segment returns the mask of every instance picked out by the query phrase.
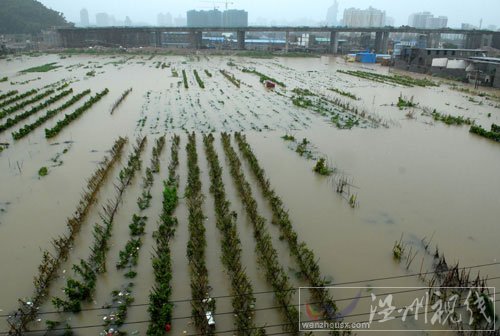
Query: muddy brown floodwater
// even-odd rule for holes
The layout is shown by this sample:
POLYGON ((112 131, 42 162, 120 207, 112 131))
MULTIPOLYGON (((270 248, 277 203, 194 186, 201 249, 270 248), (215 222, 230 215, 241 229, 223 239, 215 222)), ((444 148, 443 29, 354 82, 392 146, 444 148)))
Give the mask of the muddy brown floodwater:
MULTIPOLYGON (((470 273, 489 277, 488 286, 500 288, 500 144, 468 132, 469 126, 445 125, 424 113, 435 109, 443 114, 468 117, 488 130, 492 124, 500 124, 499 91, 482 89, 491 96, 476 96, 453 88, 465 85, 444 81, 435 87, 408 87, 377 82, 341 73, 336 70, 358 70, 389 74, 389 68, 348 63, 337 57, 263 59, 196 55, 190 56, 65 56, 55 55, 15 56, 0 60, 0 73, 10 79, 0 84, 0 95, 12 90, 25 91, 60 87, 65 81, 75 94, 90 88, 92 96, 106 88, 111 92, 53 138, 46 140, 44 131, 83 103, 88 97, 50 119, 22 139, 15 141, 10 134, 41 117, 46 108, 0 133, 0 144, 9 143, 0 156, 0 331, 8 331, 6 316, 18 308, 18 299, 29 299, 34 290, 32 281, 45 249, 51 250, 51 240, 67 233, 66 219, 73 214, 87 180, 118 136, 130 138, 120 164, 113 168, 72 247, 68 260, 61 265, 57 278, 50 287, 50 297, 62 297, 66 278, 74 275, 70 266, 89 256, 93 223, 100 223, 99 210, 115 193, 114 183, 138 135, 148 135, 142 168, 125 192, 115 220, 107 260, 107 273, 98 276, 92 302, 85 302, 81 314, 58 314, 49 299, 39 309, 40 314, 30 328, 43 336, 46 320, 66 321, 77 335, 98 335, 103 329, 103 318, 110 310, 100 308, 111 301, 111 292, 128 282, 114 266, 129 236, 129 221, 137 209, 136 201, 142 190, 142 180, 156 139, 165 134, 168 141, 161 155, 161 172, 155 176, 150 207, 144 213, 148 218, 132 294, 135 300, 121 330, 144 335, 147 329, 149 294, 154 282, 151 256, 156 245, 151 233, 157 228, 161 207, 163 182, 167 177, 172 134, 181 134, 179 175, 181 200, 175 214, 179 221, 175 237, 171 242, 173 318, 171 334, 197 334, 191 319, 189 268, 185 250, 188 238, 188 207, 183 196, 187 178, 186 132, 197 132, 197 147, 201 174, 207 244, 206 261, 212 297, 217 298, 216 332, 232 336, 234 327, 230 294, 231 284, 221 263, 220 233, 216 227, 213 198, 210 192, 209 169, 201 135, 214 131, 214 142, 223 170, 223 179, 231 209, 238 214, 237 227, 242 245, 242 263, 253 286, 256 299, 255 322, 270 334, 280 334, 283 322, 273 297, 262 268, 257 264, 252 224, 239 197, 220 140, 220 132, 242 131, 288 212, 299 238, 314 251, 323 276, 337 285, 362 287, 363 298, 349 313, 348 321, 368 321, 371 295, 392 291, 373 287, 420 287, 429 284, 413 274, 432 271, 432 256, 437 246, 450 265, 475 266, 470 273), (340 100, 368 113, 350 129, 339 129, 328 114, 293 105, 294 88, 311 90, 313 99, 340 100), (336 168, 334 176, 326 177, 313 173, 315 162, 295 153, 296 144, 281 139, 286 134, 294 136, 297 143, 307 138, 316 157, 325 157, 328 164, 336 168), (393 259, 393 245, 403 234, 403 244, 417 255, 409 266, 393 259), (264 89, 257 75, 241 71, 247 66, 287 84, 272 91, 264 89), (61 67, 45 73, 20 73, 24 69, 54 62, 61 67), (417 107, 401 110, 396 105, 400 95, 418 103, 417 107), (350 182, 349 191, 339 196, 334 185, 343 177, 350 182), (128 88, 134 89, 111 116, 110 108, 128 88), (221 74, 222 68, 241 82, 239 88, 221 74), (336 88, 356 95, 357 101, 328 89, 336 88), (197 70, 206 88, 199 86, 192 71, 197 70), (350 194, 357 197, 357 207, 349 207, 350 194), (48 176, 38 177, 40 167, 48 167, 48 176), (183 85, 182 69, 186 71, 188 88, 183 85), (430 242, 429 253, 424 250, 423 238, 430 242)), ((309 285, 297 276, 298 267, 272 218, 272 210, 242 154, 242 166, 281 262, 294 287, 309 285)), ((401 323, 400 319, 376 328, 400 329, 394 334, 409 334, 409 330, 428 329, 421 321, 401 323)), ((334 290, 334 296, 340 309, 348 306, 358 289, 334 290)), ((416 296, 410 292, 397 297, 406 305, 416 296)), ((33 103, 13 113, 18 115, 39 103, 33 103)), ((302 305, 301 318, 310 319, 302 305)), ((60 106, 70 95, 48 108, 60 106)), ((299 292, 295 294, 292 302, 299 304, 299 292)))

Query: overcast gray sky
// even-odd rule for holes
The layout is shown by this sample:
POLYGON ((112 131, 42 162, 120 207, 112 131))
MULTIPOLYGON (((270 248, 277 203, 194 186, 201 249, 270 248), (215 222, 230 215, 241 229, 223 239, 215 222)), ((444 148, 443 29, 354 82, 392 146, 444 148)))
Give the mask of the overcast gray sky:
MULTIPOLYGON (((462 22, 478 25, 481 18, 483 19, 483 27, 490 25, 500 26, 500 0, 339 0, 340 6, 338 19, 342 18, 343 9, 351 7, 366 8, 370 6, 385 10, 388 16, 394 17, 397 25, 407 24, 409 15, 415 12, 429 11, 438 16, 443 15, 448 16, 449 27, 458 27, 462 22)), ((140 22, 156 24, 156 15, 161 12, 169 12, 175 17, 180 15, 185 16, 185 12, 190 9, 208 9, 213 6, 213 1, 183 0, 38 0, 53 9, 64 13, 67 19, 73 22, 79 22, 79 12, 81 8, 88 8, 91 22, 95 21, 95 14, 99 12, 106 12, 115 16, 116 20, 123 20, 127 15, 135 22, 140 22)), ((290 22, 302 19, 309 19, 317 21, 325 20, 327 8, 332 4, 334 0, 230 0, 233 4, 229 8, 246 9, 249 13, 249 21, 254 22, 259 18, 264 18, 268 20, 284 21, 285 20, 290 22)), ((224 4, 218 2, 216 5, 224 9, 224 4)))

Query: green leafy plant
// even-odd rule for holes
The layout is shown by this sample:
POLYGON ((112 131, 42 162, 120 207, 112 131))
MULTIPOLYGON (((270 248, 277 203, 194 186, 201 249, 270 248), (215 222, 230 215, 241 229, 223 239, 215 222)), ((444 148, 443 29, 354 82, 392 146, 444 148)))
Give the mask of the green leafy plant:
POLYGON ((318 174, 325 176, 328 176, 332 174, 334 170, 328 166, 328 165, 325 158, 320 158, 317 162, 313 170, 318 174))
POLYGON ((38 174, 40 177, 44 177, 44 176, 48 175, 48 169, 47 167, 43 167, 39 169, 38 174))

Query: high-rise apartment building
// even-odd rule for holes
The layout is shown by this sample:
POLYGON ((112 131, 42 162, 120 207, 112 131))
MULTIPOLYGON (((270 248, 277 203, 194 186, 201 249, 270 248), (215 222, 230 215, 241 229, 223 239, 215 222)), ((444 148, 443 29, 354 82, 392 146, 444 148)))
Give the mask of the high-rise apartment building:
POLYGON ((97 13, 96 16, 96 25, 99 27, 103 27, 110 26, 110 18, 108 14, 106 13, 97 13))
POLYGON ((338 24, 338 19, 337 21, 338 15, 338 6, 339 8, 338 0, 335 0, 333 5, 328 8, 326 19, 326 22, 328 26, 337 26, 338 24))
POLYGON ((447 27, 448 19, 446 16, 433 17, 435 16, 429 12, 421 12, 419 13, 415 13, 410 15, 408 23, 409 26, 417 28, 427 28, 432 29, 443 28, 447 27))
POLYGON ((344 11, 343 20, 343 25, 349 27, 381 27, 385 26, 385 19, 386 15, 385 11, 380 10, 370 7, 367 9, 349 8, 344 11))
POLYGON ((80 23, 82 27, 88 27, 89 25, 89 14, 87 9, 83 8, 80 12, 80 23))
POLYGON ((216 9, 212 10, 204 11, 191 10, 187 12, 187 26, 190 27, 244 27, 248 26, 248 12, 241 10, 227 10, 223 12, 216 9))

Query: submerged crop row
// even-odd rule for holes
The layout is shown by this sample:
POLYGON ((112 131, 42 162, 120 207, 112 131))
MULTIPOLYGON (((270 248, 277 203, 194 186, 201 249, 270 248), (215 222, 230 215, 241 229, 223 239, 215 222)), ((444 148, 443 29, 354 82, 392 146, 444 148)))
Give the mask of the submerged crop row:
POLYGON ((0 133, 11 127, 15 125, 21 121, 26 119, 53 104, 72 93, 74 89, 68 89, 70 90, 63 91, 56 95, 50 98, 46 101, 38 105, 34 106, 30 109, 22 113, 16 115, 12 118, 8 118, 4 124, 0 125, 0 133))
POLYGON ((119 98, 113 105, 111 109, 110 114, 113 114, 116 109, 118 108, 128 95, 132 92, 132 88, 129 88, 129 89, 122 93, 122 94, 119 98))
POLYGON ((241 152, 248 163, 272 209, 273 215, 273 222, 279 226, 281 234, 287 242, 290 250, 291 254, 295 259, 300 268, 302 277, 308 281, 312 297, 324 310, 324 317, 328 320, 332 321, 336 320, 336 316, 337 306, 325 288, 328 284, 324 279, 321 274, 317 259, 314 253, 304 242, 300 242, 297 234, 292 225, 288 212, 285 208, 282 200, 271 186, 270 180, 266 176, 244 135, 235 132, 235 138, 241 152))
POLYGON ((204 89, 205 87, 203 80, 201 79, 199 75, 197 70, 194 70, 193 72, 196 80, 198 84, 200 87, 200 88, 204 89))
MULTIPOLYGON (((132 222, 129 226, 129 233, 130 237, 124 247, 119 251, 119 260, 116 265, 117 269, 127 269, 127 272, 123 274, 126 282, 118 289, 113 290, 111 294, 112 298, 111 312, 103 318, 107 327, 106 334, 123 334, 119 329, 125 321, 129 307, 133 302, 132 289, 135 284, 129 280, 137 275, 136 268, 138 262, 139 254, 143 244, 142 237, 145 232, 145 227, 148 217, 142 215, 143 208, 139 207, 139 215, 134 213, 132 217, 132 222)), ((146 170, 146 174, 143 178, 143 193, 151 189, 153 182, 153 170, 160 172, 154 168, 159 162, 159 156, 163 149, 165 142, 165 137, 163 136, 156 140, 155 145, 152 150, 153 159, 150 166, 146 170)))
POLYGON ((427 79, 421 79, 413 78, 409 76, 401 75, 396 74, 391 76, 372 72, 368 72, 359 70, 337 70, 337 72, 354 76, 365 79, 371 80, 377 82, 388 84, 397 84, 408 87, 419 86, 423 87, 430 86, 439 86, 439 84, 427 79))
POLYGON ((230 278, 231 286, 232 304, 234 311, 236 327, 238 331, 238 335, 248 335, 250 330, 256 330, 253 311, 255 306, 255 299, 252 286, 242 264, 241 257, 242 248, 236 225, 236 213, 230 211, 230 203, 227 199, 222 176, 222 169, 219 163, 219 158, 215 151, 213 143, 215 138, 211 134, 204 137, 204 143, 209 165, 209 172, 211 183, 210 191, 213 194, 216 217, 216 225, 221 233, 222 262, 230 278))
POLYGON ((191 303, 194 322, 197 329, 204 335, 209 335, 213 333, 212 326, 208 320, 207 314, 213 315, 215 312, 215 300, 208 295, 210 287, 208 281, 208 272, 205 259, 206 253, 206 231, 204 225, 204 217, 203 210, 204 197, 201 190, 200 170, 198 164, 198 158, 196 146, 196 136, 194 132, 188 135, 188 143, 186 147, 188 162, 188 180, 185 194, 187 201, 189 216, 189 239, 187 249, 187 255, 190 271, 192 299, 191 303))
POLYGON ((30 124, 25 125, 16 132, 13 132, 12 135, 14 140, 18 140, 24 137, 33 131, 37 128, 60 112, 66 109, 79 101, 86 95, 91 94, 89 89, 75 95, 69 100, 65 103, 59 107, 55 109, 49 110, 42 116, 37 119, 37 120, 30 124))
POLYGON ((34 279, 34 283, 35 291, 31 298, 19 300, 21 306, 16 312, 9 317, 8 322, 11 328, 11 333, 18 335, 22 335, 27 329, 30 322, 34 321, 38 313, 39 306, 47 299, 50 284, 56 278, 58 269, 61 265, 68 257, 71 248, 84 220, 86 219, 91 206, 95 201, 99 191, 110 171, 121 156, 123 148, 127 141, 125 138, 119 138, 115 142, 110 152, 110 156, 105 157, 88 181, 87 186, 77 207, 74 216, 67 220, 67 226, 70 234, 61 236, 53 240, 52 244, 55 250, 54 255, 47 250, 43 252, 42 262, 38 268, 38 273, 34 279))
POLYGON ((17 94, 18 92, 18 90, 13 90, 11 91, 6 92, 8 93, 2 94, 0 96, 0 101, 1 101, 7 98, 17 94))
POLYGON ((182 73, 184 86, 187 90, 189 88, 188 81, 186 73, 186 72, 183 68, 182 73))
POLYGON ((241 72, 254 74, 258 76, 261 83, 267 80, 271 81, 281 86, 282 87, 286 87, 286 85, 282 82, 275 79, 253 69, 243 68, 241 72))
POLYGON ((38 92, 38 90, 34 89, 31 90, 15 96, 2 102, 0 102, 0 108, 2 108, 18 101, 28 97, 38 92))
POLYGON ((89 109, 96 103, 102 99, 102 97, 106 95, 109 91, 106 87, 104 90, 92 97, 84 103, 84 105, 75 110, 73 113, 65 115, 65 118, 57 122, 55 126, 49 129, 45 129, 45 137, 50 138, 55 137, 59 132, 89 109))
POLYGON ((165 331, 171 325, 173 304, 171 300, 172 289, 171 285, 172 275, 172 263, 170 251, 170 241, 174 237, 177 224, 177 218, 173 215, 178 203, 178 180, 176 176, 176 171, 179 164, 178 157, 178 153, 180 142, 180 136, 174 136, 171 148, 171 158, 168 170, 168 178, 164 183, 162 207, 162 211, 158 228, 153 235, 156 243, 156 246, 152 260, 155 283, 149 295, 149 306, 148 310, 151 321, 147 330, 147 335, 158 336, 164 335, 165 331))
POLYGON ((277 252, 273 246, 272 239, 265 226, 265 219, 258 212, 257 203, 252 194, 251 186, 246 180, 242 171, 240 160, 231 145, 230 134, 222 133, 222 142, 226 156, 229 161, 231 175, 238 191, 254 229, 254 237, 256 241, 256 252, 259 264, 263 267, 266 279, 273 289, 275 299, 281 310, 285 322, 283 325, 283 332, 295 335, 299 335, 299 326, 298 328, 299 315, 298 311, 292 303, 293 290, 288 276, 283 268, 280 264, 277 252))
POLYGON ((234 85, 238 88, 240 88, 240 84, 241 84, 240 80, 236 79, 234 75, 232 74, 231 74, 225 70, 220 70, 220 73, 234 85))
POLYGON ((28 100, 22 101, 10 107, 5 109, 0 112, 0 119, 5 117, 16 112, 29 105, 39 101, 55 92, 53 89, 51 89, 39 94, 32 98, 28 100))
POLYGON ((489 139, 493 140, 497 142, 500 142, 500 128, 498 125, 492 124, 491 129, 490 131, 485 130, 482 126, 476 125, 471 126, 470 131, 470 132, 489 139))
POLYGON ((124 192, 131 182, 135 174, 140 168, 140 157, 146 143, 146 137, 137 140, 137 145, 134 146, 133 151, 130 155, 127 164, 120 173, 120 182, 117 188, 116 194, 114 199, 108 201, 107 205, 103 207, 104 213, 100 215, 103 225, 95 224, 93 231, 94 240, 90 249, 91 253, 87 260, 80 260, 80 264, 73 264, 72 268, 76 275, 79 275, 80 281, 68 276, 64 290, 66 299, 62 299, 58 297, 52 298, 52 302, 56 308, 75 313, 80 312, 82 302, 90 300, 95 290, 97 280, 97 276, 106 272, 106 259, 109 248, 109 239, 111 238, 114 219, 122 200, 124 192))

